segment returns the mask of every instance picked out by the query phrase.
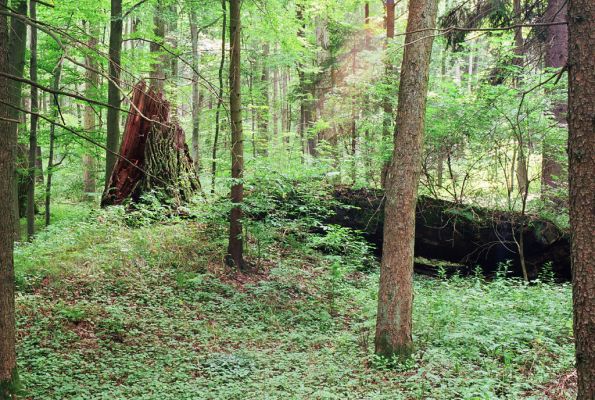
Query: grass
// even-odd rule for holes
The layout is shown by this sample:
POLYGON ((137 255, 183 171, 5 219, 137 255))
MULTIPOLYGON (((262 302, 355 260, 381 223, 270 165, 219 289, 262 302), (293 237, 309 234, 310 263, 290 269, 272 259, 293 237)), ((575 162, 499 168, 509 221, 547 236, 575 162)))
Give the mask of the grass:
POLYGON ((320 254, 314 247, 286 237, 269 245, 259 271, 247 275, 226 271, 221 264, 224 239, 222 228, 186 220, 131 227, 123 224, 117 211, 92 213, 81 221, 64 218, 29 244, 19 246, 16 251, 18 340, 19 367, 26 398, 39 399, 510 399, 572 398, 571 375, 573 367, 573 347, 571 325, 571 291, 569 285, 527 284, 509 280, 486 282, 480 278, 415 279, 414 340, 417 348, 413 357, 402 364, 372 356, 378 274, 377 265, 357 265, 360 256, 320 254))

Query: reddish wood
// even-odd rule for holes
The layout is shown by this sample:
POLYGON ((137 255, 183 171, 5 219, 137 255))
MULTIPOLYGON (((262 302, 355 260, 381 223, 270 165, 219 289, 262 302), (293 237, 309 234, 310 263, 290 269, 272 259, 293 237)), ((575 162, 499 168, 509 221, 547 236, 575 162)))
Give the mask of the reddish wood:
MULTIPOLYGON (((102 200, 102 206, 122 204, 126 199, 130 198, 134 201, 138 200, 139 194, 134 192, 139 182, 146 177, 145 162, 145 154, 147 141, 150 136, 151 132, 158 132, 162 135, 173 135, 174 150, 181 152, 191 164, 192 161, 185 140, 185 136, 181 127, 175 122, 169 121, 170 104, 164 99, 162 93, 156 92, 151 88, 147 88, 146 83, 142 81, 134 87, 131 107, 125 126, 124 133, 119 153, 120 155, 111 174, 110 180, 102 200)), ((154 180, 161 177, 150 177, 154 180)))

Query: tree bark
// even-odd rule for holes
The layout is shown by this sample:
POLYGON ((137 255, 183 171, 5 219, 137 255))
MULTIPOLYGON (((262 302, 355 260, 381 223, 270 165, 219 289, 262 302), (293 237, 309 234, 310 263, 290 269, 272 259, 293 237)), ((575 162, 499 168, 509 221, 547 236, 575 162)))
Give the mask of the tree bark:
POLYGON ((231 194, 232 208, 230 214, 230 224, 227 260, 228 265, 242 270, 245 266, 243 255, 242 220, 243 186, 243 171, 244 167, 243 156, 243 138, 241 108, 241 77, 240 73, 241 59, 241 25, 240 0, 230 0, 230 103, 231 125, 231 175, 232 179, 231 194))
MULTIPOLYGON (((47 172, 47 178, 45 192, 45 225, 48 226, 51 221, 51 193, 54 162, 55 134, 56 125, 51 124, 50 128, 49 139, 48 161, 47 172)), ((59 90, 63 60, 61 57, 58 61, 53 73, 53 90, 55 91, 59 90)), ((57 95, 54 95, 52 103, 53 105, 52 116, 54 121, 58 117, 59 111, 59 100, 57 95)))
MULTIPOLYGON (((95 169, 96 171, 95 159, 92 153, 87 149, 83 155, 83 192, 85 200, 92 200, 96 190, 95 169)), ((97 72, 98 68, 97 63, 91 55, 85 56, 85 63, 88 68, 85 71, 86 80, 85 81, 85 96, 88 98, 94 98, 99 87, 99 76, 97 72)), ((83 119, 83 127, 87 133, 97 131, 95 111, 90 104, 86 104, 83 119)), ((90 35, 88 42, 89 48, 94 48, 98 45, 97 32, 90 27, 89 31, 90 35)))
MULTIPOLYGON (((393 111, 391 105, 391 96, 389 93, 385 93, 382 103, 383 107, 383 137, 387 140, 391 135, 391 128, 393 120, 393 111)), ((395 4, 394 0, 387 0, 385 4, 386 12, 385 22, 386 28, 385 50, 387 47, 394 35, 395 9, 395 4)), ((394 71, 391 61, 385 55, 385 80, 387 88, 385 90, 393 83, 394 71)), ((381 174, 381 186, 385 188, 386 178, 390 164, 390 160, 388 160, 383 163, 381 174)))
POLYGON ((592 231, 595 224, 595 152, 595 58, 592 53, 595 46, 595 3, 590 0, 572 0, 568 3, 569 53, 569 137, 568 143, 570 202, 570 221, 572 240, 571 258, 573 274, 574 331, 576 351, 576 362, 578 381, 578 400, 590 400, 595 398, 595 236, 592 231))
POLYGON ((221 113, 221 108, 223 104, 223 96, 224 92, 223 79, 223 73, 225 62, 226 33, 227 29, 227 13, 226 4, 227 0, 221 0, 222 12, 221 46, 221 56, 218 74, 219 86, 219 91, 217 101, 215 120, 215 130, 212 148, 211 179, 211 193, 214 194, 215 190, 217 166, 217 151, 219 138, 219 134, 221 129, 220 117, 221 113))
POLYGON ((108 103, 110 106, 107 111, 107 141, 105 183, 107 187, 116 159, 115 154, 118 150, 120 138, 119 111, 121 103, 120 93, 118 87, 120 83, 120 72, 123 22, 122 11, 122 0, 111 0, 111 16, 109 46, 109 56, 110 60, 109 67, 108 98, 108 103))
MULTIPOLYGON (((0 201, 0 399, 11 399, 16 392, 18 379, 16 360, 15 339, 15 314, 14 261, 13 257, 15 214, 12 202, 5 199, 13 199, 15 183, 15 156, 17 140, 16 131, 16 123, 8 120, 13 120, 12 111, 8 105, 0 104, 0 198, 5 201, 0 201)), ((5 15, 0 15, 0 72, 12 73, 9 63, 9 33, 8 20, 5 15)), ((0 77, 0 96, 5 97, 13 83, 4 77, 0 77)), ((0 0, 0 8, 6 8, 7 0, 0 0)), ((9 97, 9 102, 13 99, 9 97)))
MULTIPOLYGON (((31 85, 31 110, 34 114, 31 115, 31 121, 29 143, 28 172, 27 216, 27 234, 28 240, 32 240, 35 230, 35 191, 36 177, 37 155, 37 137, 38 117, 36 114, 39 108, 38 91, 37 87, 31 85)), ((30 50, 30 80, 37 83, 37 28, 31 25, 30 50)), ((30 0, 30 18, 36 21, 36 0, 30 0)))
POLYGON ((164 15, 165 11, 163 0, 157 0, 153 16, 155 41, 150 43, 150 51, 153 58, 150 75, 151 80, 150 85, 156 93, 163 93, 165 84, 167 64, 167 57, 164 55, 161 47, 164 41, 166 30, 164 15))
MULTIPOLYGON (((562 165, 559 160, 565 156, 563 149, 559 146, 551 144, 546 136, 543 143, 542 156, 541 185, 542 199, 556 201, 556 196, 552 195, 551 190, 560 187, 560 179, 563 179, 562 165)), ((548 68, 562 68, 566 66, 568 55, 568 29, 567 25, 552 25, 547 27, 545 66, 548 68)), ((545 22, 563 22, 567 20, 567 0, 549 0, 545 16, 545 22)), ((566 102, 556 102, 552 107, 552 112, 560 127, 567 127, 567 114, 568 108, 566 102)))
POLYGON ((385 209, 384 234, 375 343, 375 353, 382 356, 407 356, 412 350, 413 257, 415 226, 415 213, 419 176, 421 172, 421 162, 424 128, 425 108, 429 75, 429 68, 433 38, 427 36, 427 31, 436 27, 437 4, 436 0, 410 0, 405 43, 414 43, 405 47, 401 71, 393 158, 387 174, 386 183, 387 195, 385 209))
POLYGON ((260 78, 260 87, 262 96, 259 102, 258 113, 258 125, 259 137, 255 143, 257 152, 257 154, 264 156, 268 156, 269 136, 269 120, 270 116, 269 111, 269 105, 270 101, 269 94, 269 69, 267 65, 267 60, 269 53, 269 45, 265 44, 263 47, 262 58, 262 70, 260 78))
POLYGON ((192 133, 192 152, 195 168, 197 175, 201 172, 200 135, 200 115, 202 108, 203 97, 200 91, 198 81, 199 77, 197 72, 200 64, 200 55, 198 47, 198 34, 197 17, 195 12, 193 9, 190 13, 191 44, 192 46, 192 63, 194 70, 192 76, 192 124, 193 128, 192 133))
MULTIPOLYGON (((25 61, 26 37, 27 32, 26 25, 20 18, 11 18, 9 42, 9 50, 8 57, 9 61, 8 68, 8 72, 13 75, 19 77, 23 77, 25 61)), ((13 179, 13 192, 11 197, 13 200, 13 211, 15 214, 13 221, 14 234, 15 240, 20 240, 20 226, 18 192, 17 180, 13 179)), ((22 83, 17 81, 10 80, 8 92, 9 102, 17 107, 21 107, 22 97, 21 93, 22 83)), ((27 16, 27 0, 18 0, 12 4, 17 14, 27 16)), ((20 112, 14 108, 9 108, 9 118, 16 120, 20 120, 22 116, 20 112)), ((18 137, 18 124, 10 124, 8 128, 10 136, 18 137)))

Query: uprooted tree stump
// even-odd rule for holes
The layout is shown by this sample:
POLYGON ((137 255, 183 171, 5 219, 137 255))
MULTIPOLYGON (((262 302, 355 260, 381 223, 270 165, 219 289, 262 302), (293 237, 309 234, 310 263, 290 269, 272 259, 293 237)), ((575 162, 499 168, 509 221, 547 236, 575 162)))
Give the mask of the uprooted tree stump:
POLYGON ((161 201, 166 201, 175 206, 179 206, 189 201, 200 188, 200 182, 192 165, 192 161, 182 128, 177 122, 169 120, 170 104, 164 99, 162 94, 146 88, 146 84, 141 81, 134 89, 130 110, 126 123, 118 159, 115 164, 109 182, 103 194, 101 203, 102 207, 122 204, 127 201, 137 203, 142 200, 144 195, 154 195, 161 201))
MULTIPOLYGON (((549 262, 556 280, 566 281, 571 279, 569 236, 550 221, 533 216, 462 205, 447 201, 421 196, 418 200, 416 215, 415 246, 415 256, 431 260, 442 260, 457 264, 456 270, 463 273, 470 273, 479 266, 486 275, 493 275, 502 263, 510 263, 510 273, 516 276, 522 276, 517 244, 519 240, 520 231, 524 236, 524 255, 529 279, 536 279, 545 265, 549 262)), ((325 222, 361 230, 366 238, 381 252, 383 243, 384 199, 382 190, 363 189, 357 190, 339 186, 334 193, 334 198, 348 207, 336 207, 335 214, 325 222)), ((416 271, 427 272, 431 265, 416 263, 416 271)))

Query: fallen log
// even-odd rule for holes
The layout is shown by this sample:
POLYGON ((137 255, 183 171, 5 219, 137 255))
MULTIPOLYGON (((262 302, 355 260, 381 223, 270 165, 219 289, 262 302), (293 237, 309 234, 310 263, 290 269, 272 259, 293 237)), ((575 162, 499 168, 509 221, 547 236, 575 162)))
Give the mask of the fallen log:
POLYGON ((169 119, 170 106, 161 93, 157 93, 141 81, 134 89, 130 111, 126 122, 118 159, 115 164, 101 201, 102 207, 121 204, 128 200, 134 203, 141 201, 144 195, 150 194, 175 207, 179 206, 189 201, 200 188, 200 183, 192 165, 192 161, 182 128, 176 122, 169 119))
MULTIPOLYGON (((522 233, 525 262, 529 278, 534 279, 539 276, 545 265, 549 264, 557 281, 566 281, 571 280, 569 236, 550 221, 529 215, 523 216, 515 212, 507 212, 456 204, 448 201, 421 196, 418 201, 416 216, 415 256, 432 260, 443 260, 460 265, 459 273, 471 273, 479 266, 486 276, 493 276, 503 264, 509 263, 511 275, 522 276, 518 244, 522 233)), ((336 207, 335 212, 326 222, 361 230, 369 241, 375 245, 380 254, 382 250, 384 211, 383 192, 379 190, 362 189, 356 190, 340 186, 334 192, 334 198, 347 207, 336 207)), ((428 269, 427 263, 422 263, 418 267, 428 269)))

